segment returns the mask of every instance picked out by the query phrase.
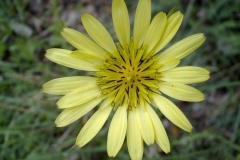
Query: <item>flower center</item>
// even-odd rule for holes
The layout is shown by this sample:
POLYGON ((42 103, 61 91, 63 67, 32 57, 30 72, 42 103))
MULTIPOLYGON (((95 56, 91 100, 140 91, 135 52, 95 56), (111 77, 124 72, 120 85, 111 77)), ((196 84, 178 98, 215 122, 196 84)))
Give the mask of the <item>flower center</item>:
POLYGON ((99 78, 97 82, 98 85, 101 90, 103 95, 107 95, 107 97, 113 98, 114 106, 118 106, 124 103, 128 103, 128 109, 144 105, 145 101, 150 102, 149 92, 159 92, 155 84, 159 83, 156 78, 157 78, 158 73, 156 72, 156 68, 154 68, 154 59, 150 58, 146 58, 144 51, 145 51, 145 47, 143 46, 140 48, 135 50, 133 45, 131 42, 127 49, 123 49, 119 44, 117 44, 118 48, 118 53, 113 53, 111 57, 107 58, 107 60, 100 66, 100 70, 94 74, 99 78))

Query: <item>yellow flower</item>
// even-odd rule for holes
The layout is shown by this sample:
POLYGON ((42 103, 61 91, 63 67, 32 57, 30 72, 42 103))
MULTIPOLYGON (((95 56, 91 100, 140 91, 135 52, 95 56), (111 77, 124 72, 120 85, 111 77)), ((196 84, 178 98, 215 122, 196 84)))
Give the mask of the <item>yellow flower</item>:
POLYGON ((188 120, 180 110, 170 101, 164 97, 164 94, 179 100, 194 102, 202 101, 205 97, 201 92, 187 84, 202 82, 209 79, 209 72, 202 68, 189 66, 183 67, 177 67, 181 59, 193 52, 204 42, 205 38, 202 33, 196 34, 183 39, 165 50, 161 51, 175 35, 179 28, 183 19, 182 13, 178 11, 167 17, 165 13, 161 12, 156 15, 151 21, 151 0, 139 0, 136 11, 132 38, 130 38, 130 25, 128 13, 126 5, 123 0, 113 0, 112 9, 113 24, 119 43, 115 43, 108 32, 99 21, 89 14, 82 15, 82 22, 91 39, 79 32, 69 28, 64 28, 61 33, 64 38, 78 50, 72 51, 61 49, 51 49, 47 50, 46 57, 52 61, 61 65, 75 69, 89 71, 89 76, 79 76, 60 78, 49 81, 43 85, 43 91, 50 94, 64 95, 57 103, 58 107, 65 110, 57 117, 55 122, 58 127, 63 127, 79 119, 95 107, 99 105, 98 110, 94 113, 81 130, 76 141, 77 146, 82 147, 92 139, 98 132, 104 124, 112 110, 114 114, 109 129, 107 141, 107 152, 110 157, 116 156, 120 149, 126 136, 128 149, 131 159, 141 159, 143 154, 143 142, 149 145, 156 142, 166 154, 171 151, 168 138, 162 123, 152 107, 157 108, 173 123, 187 132, 191 132, 192 126, 188 120))

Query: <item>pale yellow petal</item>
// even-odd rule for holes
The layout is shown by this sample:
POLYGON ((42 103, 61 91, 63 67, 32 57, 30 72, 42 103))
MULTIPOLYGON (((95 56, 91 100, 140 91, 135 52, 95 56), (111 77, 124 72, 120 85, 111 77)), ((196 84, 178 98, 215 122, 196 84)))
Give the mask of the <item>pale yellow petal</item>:
POLYGON ((75 58, 70 55, 72 51, 61 49, 48 49, 46 54, 45 56, 50 60, 58 64, 71 68, 81 70, 92 71, 96 71, 98 70, 96 66, 92 64, 85 61, 81 60, 75 58))
POLYGON ((142 44, 146 33, 148 28, 150 24, 151 16, 151 0, 139 0, 136 11, 134 22, 134 27, 133 31, 134 43, 136 49, 141 47, 142 44))
POLYGON ((98 69, 101 70, 102 69, 99 69, 100 67, 99 66, 103 64, 103 62, 107 59, 102 56, 102 58, 97 57, 93 56, 88 53, 84 52, 86 51, 75 50, 77 51, 73 51, 71 54, 71 56, 77 59, 79 59, 92 64, 98 67, 99 67, 98 69))
POLYGON ((117 110, 114 115, 109 128, 107 143, 107 151, 109 156, 111 157, 115 157, 121 148, 124 141, 126 135, 127 125, 127 114, 126 107, 124 106, 119 106, 117 110))
POLYGON ((188 132, 191 132, 192 130, 192 126, 188 120, 178 107, 170 101, 164 97, 160 95, 157 94, 153 94, 152 96, 155 103, 160 110, 164 115, 167 118, 173 123, 184 130, 188 132))
POLYGON ((127 134, 127 144, 129 153, 132 160, 141 160, 143 155, 144 146, 143 145, 143 141, 139 127, 138 122, 137 116, 136 109, 134 110, 130 110, 128 116, 127 134))
POLYGON ((58 107, 61 108, 68 108, 83 104, 95 98, 101 94, 101 92, 98 87, 94 84, 89 84, 91 85, 86 85, 74 90, 71 92, 70 92, 61 98, 57 103, 58 107))
POLYGON ((75 30, 68 28, 64 28, 61 34, 69 43, 78 49, 88 51, 88 52, 96 55, 97 56, 102 56, 107 53, 105 51, 99 46, 86 36, 79 32, 75 30))
POLYGON ((146 44, 146 46, 145 53, 148 54, 158 43, 162 36, 166 26, 167 22, 167 18, 165 13, 161 12, 154 17, 148 29, 144 40, 144 44, 146 44))
POLYGON ((96 113, 94 113, 81 130, 77 138, 76 143, 79 147, 81 147, 88 143, 99 131, 102 127, 106 121, 110 113, 111 113, 112 107, 108 106, 103 109, 99 109, 96 113))
MULTIPOLYGON (((137 110, 137 114, 138 114, 137 116, 138 120, 139 128, 141 132, 142 137, 146 144, 149 145, 154 143, 154 131, 153 127, 152 122, 148 113, 149 112, 144 111, 142 107, 140 105, 137 110)), ((146 108, 146 106, 143 107, 146 108)))
POLYGON ((110 105, 111 105, 111 104, 113 101, 115 97, 116 96, 112 96, 112 95, 108 97, 102 102, 102 103, 100 107, 100 109, 102 109, 110 105))
POLYGON ((83 60, 90 63, 100 64, 107 59, 106 58, 106 57, 103 56, 98 54, 89 52, 90 51, 82 50, 74 50, 76 51, 72 51, 71 56, 78 59, 83 60), (89 61, 90 60, 92 61, 89 61))
POLYGON ((188 37, 176 43, 161 53, 158 57, 158 59, 162 61, 166 60, 170 58, 177 58, 181 59, 185 57, 194 51, 204 42, 206 38, 205 38, 204 34, 200 33, 188 37))
POLYGON ((59 115, 55 121, 55 123, 57 126, 58 127, 63 127, 72 123, 80 118, 91 110, 99 103, 102 101, 102 98, 99 97, 99 98, 94 99, 88 102, 78 106, 66 109, 59 115))
POLYGON ((184 101, 194 102, 198 102, 204 100, 204 96, 201 92, 194 88, 190 86, 184 84, 172 82, 160 82, 159 86, 158 84, 158 89, 165 94, 176 99, 184 101))
POLYGON ((104 27, 97 19, 92 16, 88 14, 84 14, 81 18, 82 18, 82 22, 86 30, 93 40, 100 46, 104 49, 111 53, 117 50, 114 42, 107 30, 104 27))
MULTIPOLYGON (((176 67, 180 62, 180 60, 176 58, 172 58, 172 59, 167 60, 161 63, 163 64, 156 70, 159 72, 161 72, 169 70, 176 67)), ((158 61, 157 63, 159 63, 158 61)))
POLYGON ((163 35, 161 38, 161 39, 156 46, 154 50, 155 50, 155 53, 159 52, 160 50, 168 44, 175 35, 177 32, 182 22, 183 18, 183 16, 181 12, 179 11, 177 12, 176 12, 170 16, 167 20, 167 24, 163 35))
POLYGON ((43 84, 43 90, 44 92, 49 94, 64 95, 74 90, 79 87, 91 84, 95 84, 97 78, 93 77, 83 76, 75 76, 71 77, 67 77, 54 79, 53 80, 46 82, 48 83, 43 84))
POLYGON ((168 137, 163 125, 160 120, 156 113, 155 112, 152 108, 151 106, 147 105, 146 108, 148 113, 151 118, 154 129, 155 135, 155 140, 156 142, 165 153, 169 153, 170 151, 170 145, 168 137))
POLYGON ((170 82, 174 82, 186 84, 189 84, 202 82, 207 80, 211 77, 209 76, 210 72, 208 70, 198 67, 188 66, 184 66, 186 67, 177 67, 171 70, 165 71, 167 72, 162 72, 161 76, 162 74, 161 80, 170 82))
POLYGON ((125 3, 124 0, 113 0, 112 5, 112 17, 115 31, 117 36, 119 40, 121 45, 125 48, 126 48, 129 42, 130 38, 130 25, 128 11, 125 3))

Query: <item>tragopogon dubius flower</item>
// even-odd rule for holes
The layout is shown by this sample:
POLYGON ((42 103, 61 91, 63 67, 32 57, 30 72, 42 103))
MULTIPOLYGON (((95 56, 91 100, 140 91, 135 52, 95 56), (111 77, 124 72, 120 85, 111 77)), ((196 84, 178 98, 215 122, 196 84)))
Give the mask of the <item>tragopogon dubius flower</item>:
POLYGON ((119 41, 116 45, 108 32, 99 21, 89 14, 82 15, 82 22, 91 39, 79 32, 69 28, 64 28, 61 33, 64 38, 77 49, 73 51, 62 49, 51 49, 47 50, 46 57, 52 61, 61 65, 75 69, 88 71, 90 76, 79 76, 60 78, 49 81, 43 85, 43 91, 50 94, 60 95, 64 95, 57 103, 58 107, 65 110, 57 117, 55 122, 58 127, 63 127, 79 119, 95 107, 99 105, 98 110, 94 113, 81 130, 76 141, 77 146, 82 147, 92 139, 102 127, 110 115, 111 111, 115 111, 109 129, 107 141, 107 151, 109 156, 114 157, 119 151, 126 136, 129 153, 132 159, 141 159, 143 154, 143 142, 149 145, 156 142, 166 154, 171 151, 168 138, 164 128, 158 116, 154 111, 153 106, 157 108, 173 123, 187 132, 191 132, 192 126, 188 120, 180 110, 171 101, 164 97, 164 94, 179 100, 194 102, 202 101, 205 97, 201 92, 187 84, 197 83, 205 81, 209 78, 209 71, 202 68, 190 66, 181 67, 177 67, 181 59, 187 56, 195 50, 204 42, 205 38, 202 33, 192 35, 176 43, 167 49, 161 51, 175 35, 179 28, 183 19, 182 13, 178 11, 167 17, 165 13, 161 12, 151 19, 151 0, 139 0, 136 11, 133 32, 133 37, 130 36, 130 26, 129 17, 126 5, 123 0, 113 0, 112 9, 113 25, 119 41))

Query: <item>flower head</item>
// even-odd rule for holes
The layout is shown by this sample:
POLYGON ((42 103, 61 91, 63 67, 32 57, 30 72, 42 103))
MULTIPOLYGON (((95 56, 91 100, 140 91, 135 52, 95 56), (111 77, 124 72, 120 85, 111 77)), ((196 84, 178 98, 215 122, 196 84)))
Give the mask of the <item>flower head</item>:
POLYGON ((162 123, 152 107, 157 108, 173 123, 187 132, 191 132, 192 126, 182 112, 171 101, 164 97, 164 94, 179 100, 194 102, 202 101, 205 98, 201 92, 187 84, 196 83, 206 81, 209 77, 209 72, 202 68, 189 66, 181 67, 177 67, 181 59, 193 52, 204 42, 205 38, 203 34, 196 34, 188 37, 176 43, 164 51, 161 51, 169 42, 174 36, 180 27, 183 17, 180 11, 174 13, 168 17, 162 12, 158 13, 151 21, 151 0, 139 0, 136 11, 133 32, 133 37, 130 36, 130 23, 127 8, 123 0, 113 0, 112 9, 113 25, 119 41, 116 45, 108 32, 99 21, 89 14, 82 15, 82 21, 85 28, 91 39, 79 32, 69 28, 64 28, 61 33, 64 38, 77 49, 73 51, 61 49, 51 49, 47 50, 46 57, 52 61, 64 66, 80 70, 89 71, 89 76, 80 76, 60 78, 49 81, 43 85, 43 91, 50 94, 63 95, 56 104, 64 111, 58 116, 55 122, 58 127, 63 127, 79 119, 95 107, 99 105, 98 110, 94 113, 81 130, 76 141, 77 146, 82 147, 92 139, 98 132, 107 120, 112 110, 114 115, 109 128, 107 143, 107 149, 108 155, 114 157, 120 149, 126 136, 129 153, 132 159, 141 159, 143 152, 143 142, 149 145, 156 142, 166 154, 171 151, 168 138, 162 123))

